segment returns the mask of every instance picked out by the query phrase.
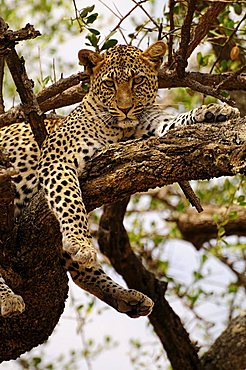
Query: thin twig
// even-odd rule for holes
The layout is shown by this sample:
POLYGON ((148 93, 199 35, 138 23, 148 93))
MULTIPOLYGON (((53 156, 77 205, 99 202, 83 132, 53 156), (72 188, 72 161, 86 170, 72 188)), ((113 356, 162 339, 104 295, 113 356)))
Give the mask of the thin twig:
POLYGON ((143 7, 141 4, 147 1, 145 0, 145 1, 143 0, 139 2, 135 1, 137 0, 131 0, 136 4, 137 4, 139 8, 143 11, 153 24, 158 28, 159 28, 159 25, 143 7))
POLYGON ((142 2, 141 0, 139 4, 138 2, 127 14, 125 14, 123 18, 122 17, 116 26, 115 26, 111 32, 113 32, 117 30, 125 19, 139 6, 140 3, 144 3, 145 2, 149 0, 142 0, 142 2))
POLYGON ((191 205, 195 207, 198 212, 199 213, 200 213, 204 210, 203 209, 201 205, 200 200, 194 192, 190 185, 188 181, 179 181, 179 185, 181 188, 185 196, 189 201, 191 205))
POLYGON ((215 90, 220 91, 218 90, 222 89, 224 84, 227 83, 227 84, 233 80, 237 78, 237 76, 238 76, 244 72, 245 70, 246 72, 246 65, 243 65, 241 68, 236 71, 231 73, 228 77, 228 78, 223 81, 220 82, 217 86, 215 90))
POLYGON ((189 80, 187 80, 186 83, 187 87, 191 88, 192 90, 197 91, 206 95, 209 95, 214 97, 232 106, 235 106, 235 102, 230 98, 228 98, 219 93, 216 89, 209 86, 206 86, 199 82, 191 79, 189 80))

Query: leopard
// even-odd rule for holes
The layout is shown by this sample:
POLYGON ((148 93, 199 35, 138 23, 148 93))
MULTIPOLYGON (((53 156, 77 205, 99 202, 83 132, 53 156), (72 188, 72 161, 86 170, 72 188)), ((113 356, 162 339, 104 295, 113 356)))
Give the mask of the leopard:
MULTIPOLYGON (((53 125, 50 120, 45 120, 48 134, 40 150, 35 140, 28 122, 16 123, 1 129, 0 145, 8 154, 15 173, 11 178, 16 187, 15 206, 16 221, 28 205, 33 196, 41 189, 51 211, 59 222, 62 239, 61 261, 75 283, 81 288, 90 292, 100 299, 106 302, 118 311, 134 318, 151 314, 154 305, 153 301, 142 293, 132 289, 127 289, 112 280, 104 271, 98 261, 96 252, 88 226, 88 219, 79 182, 79 178, 85 169, 86 164, 96 152, 109 145, 124 141, 148 138, 152 136, 162 137, 170 130, 182 126, 186 126, 202 123, 221 123, 229 119, 240 116, 238 110, 225 104, 215 104, 203 105, 188 112, 174 115, 167 113, 156 101, 158 90, 158 72, 161 66, 166 49, 165 43, 159 39, 143 51, 133 45, 117 45, 103 52, 81 49, 78 54, 79 61, 90 77, 90 88, 80 104, 65 119, 58 119, 53 125)), ((26 307, 21 296, 13 292, 1 275, 0 278, 0 314, 4 317, 22 313, 26 307)))

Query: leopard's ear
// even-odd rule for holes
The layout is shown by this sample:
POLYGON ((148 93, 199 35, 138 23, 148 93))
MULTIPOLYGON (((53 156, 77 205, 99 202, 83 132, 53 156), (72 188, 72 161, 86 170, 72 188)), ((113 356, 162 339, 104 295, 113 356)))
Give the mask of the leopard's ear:
POLYGON ((164 54, 165 54, 166 50, 166 44, 162 41, 157 41, 147 48, 141 55, 146 61, 150 62, 150 64, 154 66, 155 69, 159 69, 162 63, 164 54))
POLYGON ((78 53, 79 62, 86 67, 86 71, 90 74, 92 74, 92 69, 97 65, 103 60, 103 56, 96 52, 86 49, 81 49, 78 53))

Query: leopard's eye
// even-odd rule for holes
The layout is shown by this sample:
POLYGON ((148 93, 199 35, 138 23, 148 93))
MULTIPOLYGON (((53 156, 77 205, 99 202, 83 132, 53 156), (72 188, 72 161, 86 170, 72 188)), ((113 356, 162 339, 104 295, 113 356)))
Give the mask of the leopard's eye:
POLYGON ((107 79, 109 80, 104 80, 103 83, 106 87, 111 88, 115 87, 114 86, 114 82, 115 81, 111 80, 107 79))
POLYGON ((145 77, 143 76, 137 76, 139 77, 135 77, 134 80, 134 84, 140 85, 138 84, 140 84, 144 81, 145 77))

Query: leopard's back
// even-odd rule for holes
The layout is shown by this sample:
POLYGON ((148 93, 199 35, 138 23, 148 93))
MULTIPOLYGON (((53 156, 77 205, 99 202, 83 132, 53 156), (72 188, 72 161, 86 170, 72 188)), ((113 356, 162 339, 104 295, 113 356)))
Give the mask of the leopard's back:
MULTIPOLYGON (((0 147, 8 157, 8 158, 16 173, 12 176, 12 180, 16 187, 15 202, 16 217, 18 216, 22 208, 25 207, 32 197, 37 192, 38 186, 38 181, 36 172, 40 154, 40 150, 35 140, 29 124, 25 122, 22 122, 3 127, 0 131, 0 147)), ((45 119, 44 121, 48 134, 54 131, 57 127, 61 125, 63 121, 61 118, 51 118, 49 119, 45 119)))

